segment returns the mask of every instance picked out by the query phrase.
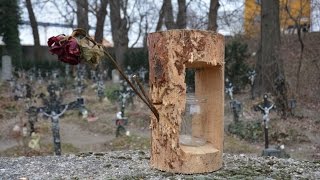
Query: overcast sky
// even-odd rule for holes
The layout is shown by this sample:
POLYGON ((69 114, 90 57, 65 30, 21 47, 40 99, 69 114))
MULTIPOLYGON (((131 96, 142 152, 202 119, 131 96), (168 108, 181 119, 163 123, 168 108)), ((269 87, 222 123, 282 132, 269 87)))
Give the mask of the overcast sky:
MULTIPOLYGON (((220 0, 219 16, 218 23, 218 32, 224 35, 231 35, 243 32, 243 24, 244 0, 220 0)), ((42 22, 57 23, 66 24, 65 20, 61 17, 59 12, 52 2, 63 2, 63 0, 56 0, 52 1, 48 1, 45 5, 38 6, 34 6, 34 11, 38 22, 42 22)), ((59 34, 70 34, 73 30, 70 28, 63 28, 49 27, 45 28, 39 25, 40 40, 42 45, 46 45, 47 39, 52 36, 55 36, 59 34)), ((19 27, 21 43, 24 45, 33 45, 33 40, 32 31, 30 25, 22 25, 19 27)), ((196 15, 206 15, 211 0, 203 0, 203 4, 199 4, 197 0, 193 0, 189 7, 191 7, 196 15)), ((312 0, 313 4, 318 4, 313 6, 318 8, 312 11, 312 15, 313 21, 312 25, 311 30, 316 31, 320 31, 320 0, 312 0)), ((135 42, 137 38, 138 24, 133 24, 133 28, 129 32, 129 47, 135 42)), ((105 29, 104 33, 105 39, 106 39, 112 42, 112 40, 108 15, 105 22, 105 29)), ((151 14, 150 18, 154 17, 153 20, 148 21, 151 26, 149 32, 153 32, 155 28, 158 15, 154 16, 150 13, 158 13, 157 11, 153 11, 149 13, 151 14)), ((29 21, 28 14, 27 10, 23 4, 24 0, 22 0, 21 7, 21 12, 22 20, 29 21)), ((96 19, 92 14, 89 18, 90 24, 91 26, 95 26, 96 19)), ((138 47, 142 45, 142 35, 135 47, 138 47)), ((159 3, 154 5, 158 10, 161 8, 161 4, 159 0, 159 3)), ((176 0, 173 0, 174 9, 177 9, 176 4, 176 0)), ((94 30, 90 30, 89 34, 94 36, 94 30)), ((152 2, 155 0, 141 0, 148 2, 152 2)), ((64 8, 64 4, 60 4, 61 8, 62 10, 64 8)), ((73 23, 76 24, 76 18, 73 23)), ((37 3, 37 0, 32 1, 37 3)), ((1 45, 1 39, 0 42, 1 45)))
MULTIPOLYGON (((219 21, 219 30, 218 30, 221 34, 228 35, 232 34, 242 29, 242 21, 241 21, 243 13, 243 0, 235 1, 237 0, 222 0, 220 3, 219 14, 220 16, 224 15, 229 12, 237 13, 236 16, 237 19, 229 19, 227 23, 219 21)), ((38 22, 43 22, 60 23, 65 24, 66 22, 61 17, 59 12, 53 4, 49 2, 42 6, 34 6, 34 11, 38 22)), ((40 40, 42 45, 46 45, 47 39, 52 36, 55 36, 59 34, 70 34, 73 30, 70 28, 63 28, 49 27, 45 28, 39 25, 40 40)), ((22 25, 19 27, 20 33, 20 37, 22 45, 33 45, 33 39, 31 27, 28 25, 22 25)), ((112 39, 110 29, 110 25, 109 18, 106 18, 105 26, 105 30, 104 34, 106 39, 112 42, 112 39)), ((137 38, 137 33, 134 32, 138 30, 136 30, 133 28, 129 35, 129 47, 137 38)), ((29 21, 27 9, 21 4, 22 10, 22 20, 29 21)), ((209 6, 209 0, 205 0, 206 5, 192 4, 193 7, 198 6, 203 6, 203 9, 209 6)), ((95 25, 95 17, 89 17, 90 25, 93 26, 95 25)), ((142 36, 137 45, 138 47, 142 45, 142 36)), ((90 30, 89 34, 94 36, 94 30, 90 30)), ((160 3, 156 5, 159 10, 161 5, 160 3)), ((155 23, 153 23, 153 27, 150 28, 155 30, 155 23)), ((55 1, 59 3, 59 0, 55 1)), ((76 19, 74 23, 76 23, 76 19)))

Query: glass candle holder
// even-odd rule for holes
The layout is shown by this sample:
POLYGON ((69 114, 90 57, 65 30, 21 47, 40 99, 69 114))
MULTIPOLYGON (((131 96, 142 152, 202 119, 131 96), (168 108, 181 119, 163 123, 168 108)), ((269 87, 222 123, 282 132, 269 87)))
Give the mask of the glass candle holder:
POLYGON ((204 98, 199 99, 194 96, 194 94, 187 94, 186 105, 185 110, 181 124, 179 143, 186 146, 202 146, 206 144, 206 140, 203 136, 203 133, 199 132, 202 128, 200 127, 204 126, 200 123, 204 122, 201 120, 205 118, 206 101, 207 102, 204 98))

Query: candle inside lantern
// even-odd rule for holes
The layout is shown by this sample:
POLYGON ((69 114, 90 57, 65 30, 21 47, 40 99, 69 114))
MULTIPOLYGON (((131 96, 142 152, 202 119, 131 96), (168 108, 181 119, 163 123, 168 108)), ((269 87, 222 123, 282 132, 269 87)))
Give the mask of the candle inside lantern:
POLYGON ((196 127, 200 127, 202 126, 201 121, 201 119, 205 118, 206 100, 205 98, 196 98, 195 94, 189 93, 187 95, 185 110, 182 121, 181 125, 179 143, 186 146, 202 146, 206 144, 206 139, 201 134, 197 134, 195 133, 195 129, 196 127))

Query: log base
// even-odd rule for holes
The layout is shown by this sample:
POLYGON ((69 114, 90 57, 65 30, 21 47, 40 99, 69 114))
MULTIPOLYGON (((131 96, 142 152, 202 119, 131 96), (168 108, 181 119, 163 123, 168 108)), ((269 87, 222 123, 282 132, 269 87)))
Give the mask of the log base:
MULTIPOLYGON (((213 145, 214 144, 208 143, 203 146, 197 147, 196 147, 180 145, 181 151, 183 155, 182 156, 183 158, 181 166, 176 166, 178 167, 173 168, 167 165, 164 161, 164 157, 162 163, 160 158, 155 161, 151 161, 151 165, 153 168, 168 172, 177 173, 189 174, 202 173, 212 172, 218 170, 222 167, 222 159, 221 159, 219 150, 215 149, 213 145)), ((159 156, 163 156, 160 153, 159 156)))

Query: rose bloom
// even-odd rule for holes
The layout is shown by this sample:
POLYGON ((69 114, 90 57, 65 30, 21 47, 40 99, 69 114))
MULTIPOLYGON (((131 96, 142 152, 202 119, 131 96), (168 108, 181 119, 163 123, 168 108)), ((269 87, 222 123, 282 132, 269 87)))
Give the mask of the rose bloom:
POLYGON ((76 65, 80 63, 80 56, 81 54, 79 46, 77 42, 76 38, 75 38, 71 36, 65 36, 64 34, 60 34, 62 35, 54 36, 48 39, 48 43, 49 49, 52 54, 56 54, 58 56, 58 60, 72 65, 76 65))

